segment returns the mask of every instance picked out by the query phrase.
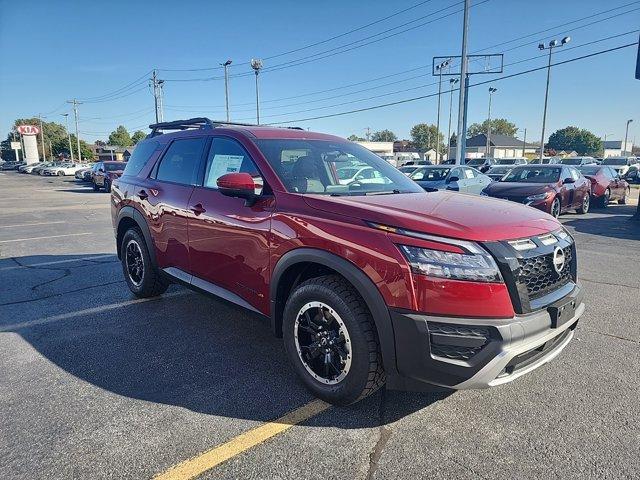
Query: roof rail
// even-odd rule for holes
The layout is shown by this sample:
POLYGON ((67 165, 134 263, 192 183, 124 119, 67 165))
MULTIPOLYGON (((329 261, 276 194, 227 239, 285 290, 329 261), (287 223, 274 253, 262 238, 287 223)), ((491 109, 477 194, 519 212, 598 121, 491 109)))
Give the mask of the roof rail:
MULTIPOLYGON (((160 135, 166 131, 173 130, 204 129, 211 129, 228 125, 233 126, 260 126, 255 124, 232 122, 212 120, 205 117, 190 118, 192 119, 170 121, 172 122, 162 122, 149 125, 151 132, 146 138, 151 138, 160 135)), ((285 128, 291 129, 304 130, 301 127, 286 127, 285 128)))

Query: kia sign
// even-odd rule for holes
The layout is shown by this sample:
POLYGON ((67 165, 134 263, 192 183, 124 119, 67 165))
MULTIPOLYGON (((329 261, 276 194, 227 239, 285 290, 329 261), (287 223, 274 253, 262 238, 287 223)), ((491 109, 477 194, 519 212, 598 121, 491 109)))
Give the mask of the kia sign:
POLYGON ((17 131, 22 135, 37 135, 40 133, 40 129, 36 126, 28 125, 19 125, 21 126, 17 126, 17 131))

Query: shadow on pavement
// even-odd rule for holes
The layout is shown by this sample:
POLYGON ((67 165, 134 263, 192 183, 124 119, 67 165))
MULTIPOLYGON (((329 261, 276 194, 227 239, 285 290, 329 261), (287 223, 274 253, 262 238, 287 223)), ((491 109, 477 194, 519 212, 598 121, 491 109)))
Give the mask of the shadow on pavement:
POLYGON ((594 210, 587 216, 577 216, 570 219, 562 217, 564 225, 573 228, 576 232, 622 239, 640 240, 640 222, 630 220, 636 211, 636 205, 612 205, 605 209, 600 209, 594 210))
MULTIPOLYGON (((133 399, 172 405, 211 415, 265 421, 275 419, 310 401, 312 397, 298 380, 286 357, 281 339, 273 338, 268 320, 177 286, 172 286, 165 296, 150 301, 134 302, 124 283, 120 282, 101 292, 98 303, 82 302, 82 295, 96 295, 95 290, 65 295, 63 291, 53 300, 40 300, 40 308, 26 304, 20 305, 20 319, 9 319, 10 311, 5 312, 13 327, 3 330, 18 333, 47 359, 65 371, 98 388, 133 399), (58 303, 54 313, 42 314, 42 302, 58 303)), ((335 414, 318 416, 314 424, 348 429, 379 426, 396 420, 445 398, 449 394, 428 394, 393 392, 379 392, 362 402, 343 409, 332 410, 335 414)), ((55 263, 71 258, 64 256, 38 256, 37 262, 27 257, 15 259, 21 264, 48 263, 50 267, 72 268, 75 264, 55 263)))

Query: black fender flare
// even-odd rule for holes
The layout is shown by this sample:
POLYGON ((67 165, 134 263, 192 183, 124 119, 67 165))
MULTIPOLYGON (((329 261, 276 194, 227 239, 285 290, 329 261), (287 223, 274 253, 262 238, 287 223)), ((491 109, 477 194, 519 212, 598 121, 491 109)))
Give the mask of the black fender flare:
MULTIPOLYGON (((143 214, 133 207, 131 206, 124 206, 118 213, 116 227, 116 239, 121 221, 125 218, 129 218, 134 221, 141 231, 144 237, 153 265, 157 265, 155 248, 148 225, 143 214)), ((121 252, 121 245, 117 241, 117 252, 118 258, 120 258, 121 252)))
POLYGON ((384 368, 388 374, 397 373, 394 331, 389 310, 379 290, 373 282, 362 270, 352 263, 337 255, 324 250, 303 247, 289 251, 279 259, 273 270, 270 286, 270 295, 271 325, 273 333, 277 336, 282 336, 282 324, 281 313, 284 305, 278 305, 277 291, 282 275, 292 266, 299 263, 311 262, 328 267, 342 275, 359 293, 367 305, 374 320, 378 335, 384 368))

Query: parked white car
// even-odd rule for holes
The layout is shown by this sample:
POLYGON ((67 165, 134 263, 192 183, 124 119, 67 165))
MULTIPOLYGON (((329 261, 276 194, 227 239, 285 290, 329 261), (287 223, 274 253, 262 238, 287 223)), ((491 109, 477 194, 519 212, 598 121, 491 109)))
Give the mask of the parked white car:
POLYGON ((388 181, 376 170, 369 166, 350 166, 348 167, 344 167, 337 169, 337 173, 340 184, 345 185, 353 183, 370 184, 383 184, 388 181))
POLYGON ((608 157, 603 160, 602 165, 606 165, 614 169, 618 175, 622 176, 626 175, 628 171, 630 166, 638 164, 638 158, 633 156, 625 157, 621 156, 619 157, 608 157))
POLYGON ((89 166, 85 164, 73 163, 64 163, 59 165, 46 168, 42 171, 42 175, 49 176, 58 176, 75 175, 76 171, 82 168, 86 168, 89 166))
POLYGON ((39 165, 40 165, 40 162, 36 162, 30 164, 24 165, 18 168, 18 172, 21 173, 31 173, 33 169, 34 168, 39 165))

